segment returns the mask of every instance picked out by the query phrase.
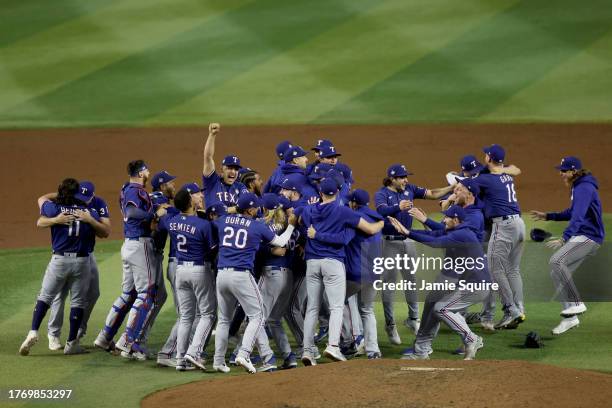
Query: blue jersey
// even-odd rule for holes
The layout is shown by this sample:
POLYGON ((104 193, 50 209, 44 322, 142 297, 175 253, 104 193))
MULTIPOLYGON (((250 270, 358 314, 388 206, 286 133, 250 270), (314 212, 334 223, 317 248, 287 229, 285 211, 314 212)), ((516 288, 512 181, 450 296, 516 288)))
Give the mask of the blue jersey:
POLYGON ((206 207, 207 208, 215 204, 221 203, 228 207, 232 207, 236 205, 240 194, 248 192, 247 188, 241 183, 237 181, 230 185, 226 184, 215 170, 208 176, 203 176, 203 190, 206 207))
MULTIPOLYGON (((465 207, 464 206, 465 216, 465 220, 462 222, 471 229, 476 235, 478 240, 482 242, 484 241, 484 234, 485 228, 484 217, 482 212, 482 208, 478 200, 475 204, 465 207)), ((444 224, 432 220, 428 218, 424 224, 432 230, 443 230, 446 228, 444 224)))
POLYGON ((124 228, 124 234, 125 238, 131 238, 150 237, 151 233, 150 222, 154 215, 153 206, 149 196, 142 185, 137 183, 128 183, 121 189, 119 204, 123 214, 124 228), (126 212, 129 205, 130 205, 149 214, 146 219, 134 219, 126 216, 126 212))
POLYGON ((169 204, 169 199, 160 191, 156 191, 152 193, 151 192, 150 197, 151 201, 153 205, 154 211, 157 211, 161 205, 165 204, 169 204))
MULTIPOLYGON (((51 226, 52 250, 57 253, 77 253, 81 256, 87 256, 91 251, 94 246, 95 238, 95 231, 91 225, 87 223, 79 221, 74 221, 71 225, 57 224, 51 226)), ((50 218, 55 217, 61 213, 74 214, 76 210, 85 210, 85 207, 77 206, 65 206, 57 204, 51 201, 45 201, 41 208, 41 215, 50 218)), ((89 213, 99 222, 100 217, 95 209, 89 209, 89 213)))
POLYGON ((571 237, 583 235, 596 242, 602 245, 605 235, 604 224, 602 218, 602 205, 598 193, 598 184, 595 178, 591 175, 586 175, 574 180, 571 191, 571 207, 562 212, 556 213, 547 213, 546 220, 563 221, 570 221, 563 234, 563 240, 568 241, 571 237))
POLYGON ((273 193, 277 194, 281 191, 280 185, 284 179, 282 175, 282 166, 284 165, 284 161, 280 160, 277 166, 263 188, 263 193, 273 193))
POLYGON ((511 215, 520 214, 520 209, 515 189, 514 181, 513 177, 507 174, 481 174, 473 180, 477 183, 481 190, 481 198, 484 204, 484 216, 488 219, 511 215))
MULTIPOLYGON (((346 248, 347 279, 353 281, 373 282, 377 277, 373 273, 374 259, 382 256, 382 232, 371 235, 365 233, 361 231, 357 230, 354 237, 349 243, 346 248)), ((368 222, 377 222, 384 219, 381 215, 366 206, 361 206, 355 211, 368 222)))
POLYGON ((216 241, 213 235, 210 222, 195 215, 178 214, 167 220, 166 224, 176 253, 177 262, 192 262, 197 265, 201 265, 206 261, 210 260, 212 252, 216 246, 216 241))
POLYGON ((453 229, 441 231, 411 231, 409 237, 416 241, 435 248, 445 248, 445 258, 443 264, 442 274, 451 277, 459 277, 468 282, 481 282, 479 281, 491 282, 491 278, 488 270, 486 258, 483 249, 482 245, 470 227, 463 223, 453 229), (452 262, 447 260, 452 259, 452 262))
MULTIPOLYGON (((350 228, 356 228, 359 223, 361 216, 356 212, 347 207, 339 205, 336 199, 335 201, 324 204, 320 203, 315 205, 304 207, 301 212, 302 222, 307 229, 312 224, 318 233, 334 235, 342 235, 350 228)), ((326 258, 335 259, 345 263, 345 245, 342 243, 328 244, 315 239, 307 239, 305 251, 305 259, 322 259, 326 258)))
MULTIPOLYGON (((172 218, 180 213, 180 211, 174 207, 169 207, 166 209, 167 213, 159 219, 157 230, 153 237, 155 250, 159 253, 163 253, 167 240, 169 234, 168 221, 172 218)), ((176 248, 175 243, 173 243, 171 238, 171 244, 169 250, 169 257, 176 257, 176 248)))
MULTIPOLYGON (((92 201, 88 205, 88 209, 95 210, 98 214, 100 218, 110 218, 110 216, 107 204, 104 199, 97 196, 93 196, 92 201)), ((95 233, 93 238, 91 249, 90 247, 90 252, 94 252, 95 242, 95 233)))
POLYGON ((399 234, 390 222, 386 217, 391 216, 395 218, 408 229, 411 229, 413 218, 407 211, 400 211, 399 205, 400 201, 408 200, 421 199, 425 198, 427 189, 413 185, 408 184, 405 190, 396 192, 387 187, 381 188, 375 195, 375 203, 376 209, 385 219, 385 224, 382 231, 383 235, 399 236, 399 234))
POLYGON ((262 242, 267 243, 271 242, 276 236, 274 232, 264 223, 259 220, 254 219, 240 215, 226 215, 215 221, 218 231, 219 248, 218 269, 229 268, 252 271, 254 267, 255 256, 262 242))
MULTIPOLYGON (((300 233, 295 228, 286 246, 286 251, 284 256, 276 256, 271 253, 273 246, 269 244, 262 245, 261 250, 263 261, 263 266, 283 267, 290 268, 295 254, 295 250, 300 233)), ((280 235, 284 231, 281 226, 274 224, 268 224, 269 228, 277 235, 280 235)))

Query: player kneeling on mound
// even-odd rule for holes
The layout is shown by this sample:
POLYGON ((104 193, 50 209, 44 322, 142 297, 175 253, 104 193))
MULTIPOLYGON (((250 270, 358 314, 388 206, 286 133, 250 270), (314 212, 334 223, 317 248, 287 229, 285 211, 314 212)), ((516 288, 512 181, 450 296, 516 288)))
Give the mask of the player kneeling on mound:
POLYGON ((443 213, 445 217, 443 221, 446 227, 445 231, 420 231, 408 230, 396 219, 389 217, 396 230, 416 241, 432 247, 445 249, 445 257, 444 268, 438 276, 437 282, 448 282, 447 290, 441 290, 431 291, 426 298, 420 327, 418 331, 412 352, 404 352, 402 359, 428 359, 432 351, 432 342, 438 332, 441 320, 461 337, 465 346, 465 360, 471 360, 475 357, 477 350, 483 347, 483 339, 472 332, 460 312, 474 304, 482 302, 489 290, 466 290, 456 283, 460 281, 468 283, 490 283, 491 280, 481 243, 469 226, 464 223, 465 217, 465 209, 455 204, 443 213), (465 259, 475 260, 468 264, 465 259), (455 282, 454 290, 450 287, 455 282), (451 264, 454 268, 448 268, 451 264))

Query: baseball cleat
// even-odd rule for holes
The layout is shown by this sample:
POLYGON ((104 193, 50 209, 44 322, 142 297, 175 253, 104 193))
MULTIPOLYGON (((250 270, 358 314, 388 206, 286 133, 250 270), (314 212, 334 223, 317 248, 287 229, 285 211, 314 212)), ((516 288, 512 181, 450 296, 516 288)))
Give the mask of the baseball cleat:
POLYGON ((429 355, 427 354, 418 354, 412 353, 414 354, 408 354, 402 355, 401 360, 429 360, 429 355))
POLYGON ((392 325, 387 325, 385 329, 388 336, 390 342, 395 345, 400 345, 401 343, 401 339, 398 332, 395 324, 390 324, 392 325))
POLYGON ((587 311, 587 306, 583 303, 579 303, 578 305, 572 306, 563 310, 560 314, 563 317, 570 317, 582 314, 587 311))
POLYGON ((84 329, 80 328, 79 328, 77 333, 77 337, 80 341, 84 336, 85 338, 86 332, 84 329))
POLYGON ((346 357, 342 354, 339 347, 338 346, 334 346, 328 345, 325 350, 324 349, 323 355, 335 361, 346 361, 346 357))
POLYGON ((297 360, 295 353, 291 352, 284 360, 283 365, 282 363, 281 369, 290 369, 298 367, 297 360))
POLYGON ((460 346, 451 353, 454 355, 465 355, 465 347, 466 346, 462 345, 460 346))
POLYGON ((118 350, 123 352, 130 353, 132 348, 132 346, 128 343, 127 338, 125 334, 124 333, 116 343, 114 347, 118 350))
POLYGON ((480 322, 480 323, 482 327, 485 331, 489 331, 494 332, 495 330, 495 325, 493 321, 486 320, 484 320, 480 322))
POLYGON ((26 338, 20 347, 19 352, 22 356, 27 356, 29 353, 31 348, 37 343, 38 339, 38 332, 34 330, 30 330, 26 338))
POLYGON ((315 349, 314 356, 315 360, 319 360, 323 357, 322 356, 318 348, 315 347, 315 349))
POLYGON ((368 360, 380 359, 382 358, 382 354, 378 352, 374 352, 372 353, 368 353, 367 356, 368 360))
POLYGON ((231 353, 229 359, 229 363, 230 365, 237 366, 236 359, 237 355, 235 353, 231 353))
POLYGON ((523 323, 526 319, 526 316, 523 314, 521 314, 516 317, 509 323, 503 328, 513 330, 518 328, 519 324, 523 323))
POLYGON ((302 362, 304 366, 308 367, 309 366, 313 366, 317 365, 317 361, 316 360, 312 355, 304 353, 301 359, 302 362))
POLYGON ((577 316, 572 316, 574 317, 566 318, 562 319, 560 323, 556 327, 552 329, 552 334, 555 335, 560 335, 576 327, 578 327, 580 322, 577 316))
POLYGON ((412 332, 412 333, 416 335, 420 327, 420 319, 416 318, 409 318, 404 321, 404 325, 409 328, 412 332))
POLYGON ((49 349, 53 351, 57 351, 63 349, 64 347, 61 343, 60 338, 55 336, 49 335, 48 334, 49 349))
POLYGON ((228 367, 225 363, 220 365, 214 365, 213 363, 213 370, 217 372, 225 373, 229 373, 231 371, 230 367, 228 367))
POLYGON ((235 361, 238 365, 242 366, 245 370, 246 371, 251 374, 255 374, 257 371, 253 364, 252 363, 249 358, 246 358, 241 356, 237 356, 235 361))
POLYGON ((357 349, 356 356, 364 355, 366 354, 365 345, 365 340, 364 336, 360 335, 356 337, 355 341, 356 349, 357 349))
MULTIPOLYGON (((401 352, 402 356, 406 356, 408 355, 415 354, 415 352, 414 347, 410 347, 405 349, 401 352)), ((429 349, 427 353, 427 355, 431 355, 433 353, 433 349, 429 349)))
POLYGON ((509 314, 504 314, 504 315, 502 318, 494 327, 496 330, 505 328, 508 324, 514 320, 514 318, 509 314))
POLYGON ((167 358, 158 356, 157 361, 157 365, 159 366, 172 367, 176 367, 177 364, 177 360, 174 358, 167 358))
POLYGON ((206 367, 205 367, 203 359, 199 358, 196 358, 188 354, 186 355, 185 356, 185 360, 190 363, 194 366, 204 371, 206 371, 206 367))
POLYGON ((101 330, 94 342, 94 346, 98 348, 102 349, 106 351, 111 351, 115 348, 112 340, 108 340, 106 337, 104 330, 101 330))
POLYGON ((187 370, 187 364, 185 360, 183 359, 177 359, 177 363, 175 368, 177 372, 178 371, 183 372, 187 370))
POLYGON ((352 342, 347 345, 340 346, 340 352, 347 358, 351 358, 355 356, 358 350, 357 349, 355 342, 352 342))
POLYGON ((259 372, 272 372, 277 370, 276 359, 274 355, 272 355, 268 360, 263 362, 261 366, 256 370, 259 372))
POLYGON ((327 337, 329 332, 329 328, 324 326, 322 327, 320 327, 318 333, 316 334, 314 339, 315 343, 319 343, 327 337))
POLYGON ((484 347, 484 343, 482 337, 477 336, 475 341, 472 342, 465 345, 465 355, 464 360, 473 360, 475 357, 478 350, 484 347))
POLYGON ((482 322, 481 314, 478 312, 469 312, 464 315, 467 324, 471 324, 480 323, 482 322))
POLYGON ((72 341, 67 341, 65 346, 64 349, 64 354, 66 355, 83 354, 89 353, 89 351, 85 349, 79 344, 79 341, 80 340, 76 339, 72 341))

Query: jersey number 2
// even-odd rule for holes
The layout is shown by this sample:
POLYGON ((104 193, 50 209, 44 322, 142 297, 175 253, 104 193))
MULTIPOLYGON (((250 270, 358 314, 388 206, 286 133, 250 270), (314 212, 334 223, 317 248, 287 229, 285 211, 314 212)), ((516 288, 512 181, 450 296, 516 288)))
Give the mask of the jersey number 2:
POLYGON ((235 247, 241 249, 246 247, 247 240, 248 234, 247 230, 243 229, 235 230, 229 226, 224 229, 224 236, 222 245, 226 247, 235 247), (232 238, 234 242, 232 245, 232 238))
POLYGON ((508 191, 508 202, 512 203, 517 201, 516 193, 513 182, 509 184, 506 184, 506 187, 508 191))
POLYGON ((177 246, 176 244, 177 251, 182 252, 189 252, 185 249, 184 245, 185 246, 187 242, 187 238, 183 235, 182 234, 178 234, 177 237, 177 246))

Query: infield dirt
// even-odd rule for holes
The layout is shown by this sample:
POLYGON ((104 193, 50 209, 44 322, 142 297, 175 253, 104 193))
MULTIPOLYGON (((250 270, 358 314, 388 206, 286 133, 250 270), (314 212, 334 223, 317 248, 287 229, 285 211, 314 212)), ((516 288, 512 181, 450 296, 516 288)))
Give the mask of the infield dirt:
POLYGON ((345 363, 336 363, 272 373, 202 380, 157 392, 146 397, 141 404, 142 408, 195 407, 207 406, 218 407, 301 407, 416 407, 420 408, 447 407, 465 408, 494 407, 607 407, 612 399, 612 375, 517 361, 423 361, 409 362, 398 360, 355 360, 345 363))
MULTIPOLYGON (((342 154, 342 160, 353 168, 356 186, 368 190, 371 194, 379 188, 387 167, 396 162, 404 163, 415 174, 409 179, 412 183, 431 188, 446 185, 445 173, 457 169, 460 156, 471 153, 482 160, 482 146, 494 143, 502 144, 507 149, 507 162, 517 164, 524 172, 517 180, 517 192, 522 209, 561 210, 569 205, 569 194, 553 167, 565 155, 577 155, 594 173, 601 183, 600 195, 606 212, 612 202, 612 176, 607 167, 612 157, 612 124, 538 125, 519 124, 513 125, 482 124, 474 125, 332 126, 265 126, 223 127, 216 148, 217 166, 226 154, 239 155, 244 165, 258 170, 267 179, 278 162, 274 150, 277 143, 286 139, 310 149, 319 138, 331 139, 342 154)), ((122 231, 117 202, 119 190, 126 179, 126 164, 131 160, 143 158, 154 172, 164 169, 178 176, 177 186, 190 181, 201 183, 202 151, 207 128, 179 128, 71 129, 0 131, 0 145, 3 153, 2 166, 3 193, 0 203, 0 248, 49 246, 49 231, 35 228, 38 211, 35 199, 46 192, 55 191, 61 180, 66 177, 94 181, 98 195, 109 202, 113 227, 112 239, 121 239, 122 231)), ((427 211, 437 211, 437 202, 417 202, 427 211)))

